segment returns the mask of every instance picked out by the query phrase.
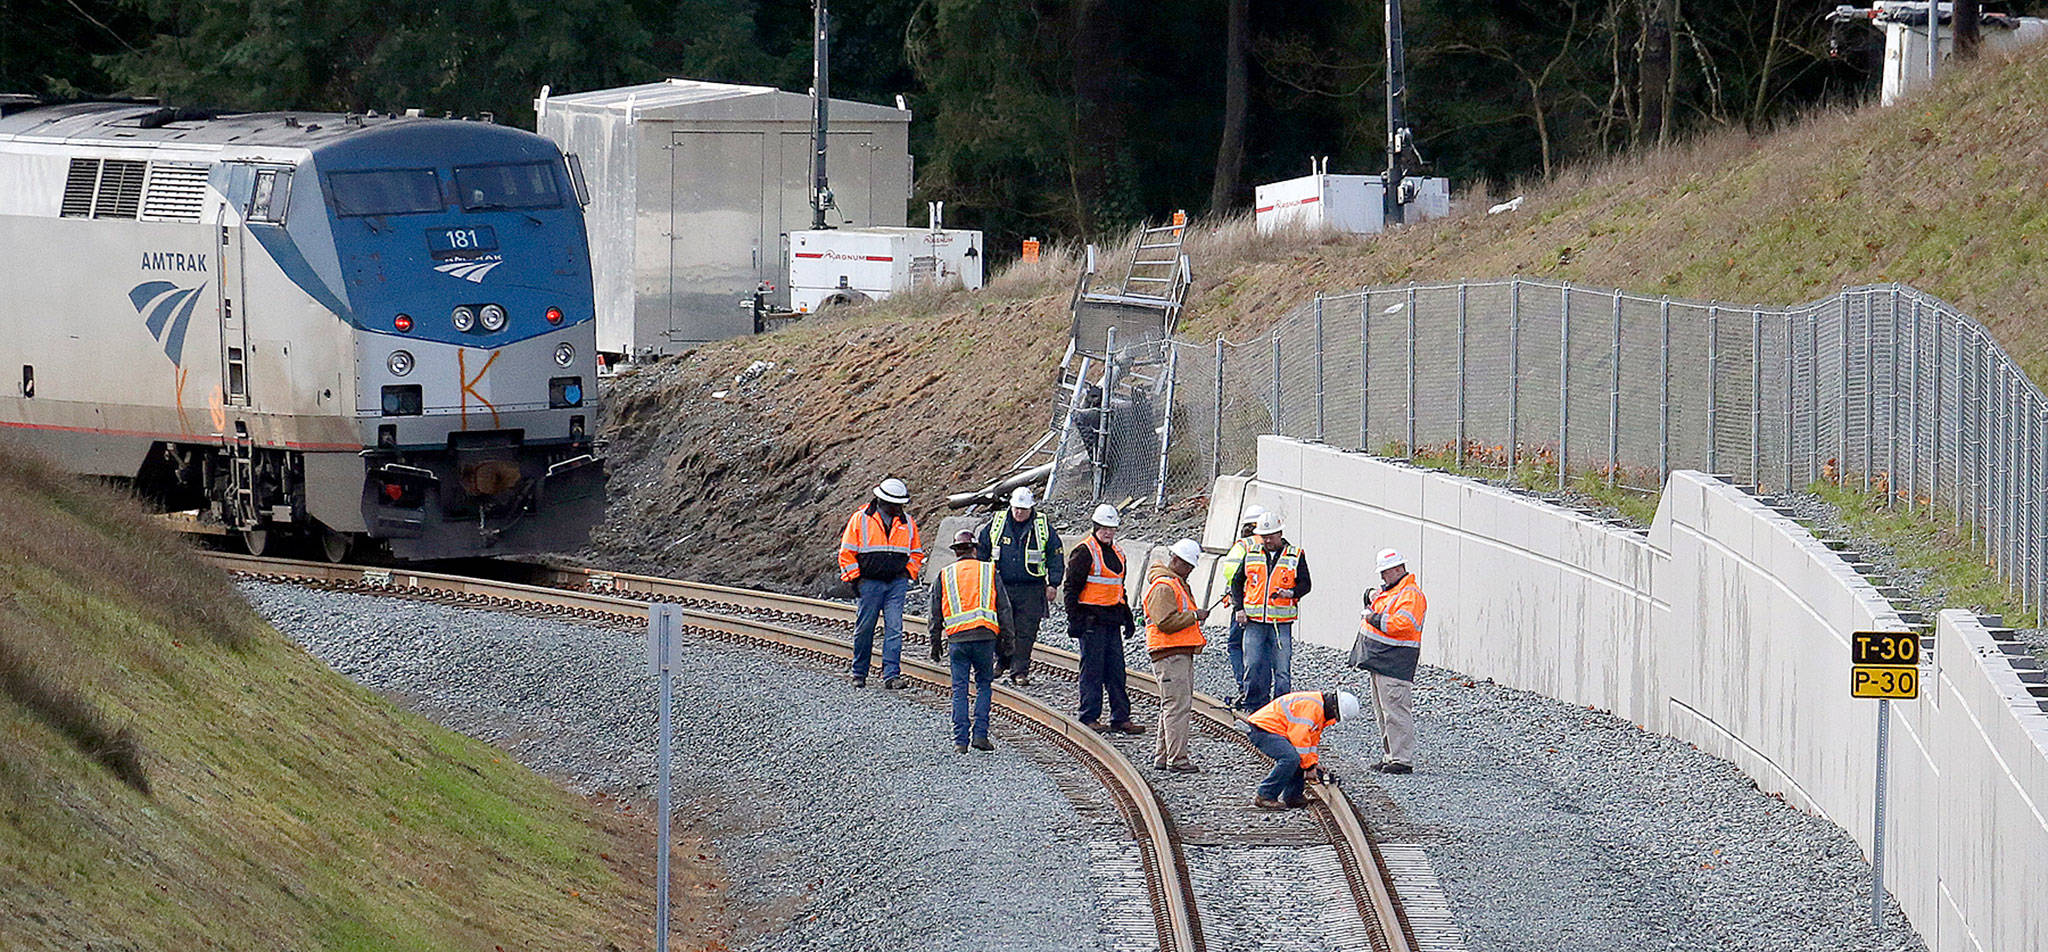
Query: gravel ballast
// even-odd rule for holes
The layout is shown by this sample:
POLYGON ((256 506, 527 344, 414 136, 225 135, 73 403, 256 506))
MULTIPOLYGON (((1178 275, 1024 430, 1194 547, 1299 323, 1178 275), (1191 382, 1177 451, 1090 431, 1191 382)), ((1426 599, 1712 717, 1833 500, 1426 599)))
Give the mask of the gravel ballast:
MULTIPOLYGON (((949 718, 926 692, 853 691, 838 677, 778 653, 695 640, 681 654, 677 675, 675 784, 679 822, 698 825, 714 837, 739 903, 771 913, 771 931, 750 938, 754 948, 1104 949, 1119 905, 1110 895, 1121 825, 1112 809, 1076 810, 1086 782, 1058 778, 1025 755, 1013 730, 998 727, 995 753, 953 754, 949 718)), ((655 679, 647 670, 644 634, 528 617, 245 581, 241 590, 273 625, 344 674, 452 728, 500 745, 529 766, 585 789, 652 797, 655 679)))
MULTIPOLYGON (((1733 765, 1673 739, 1648 733, 1614 716, 1425 665, 1418 674, 1415 696, 1419 748, 1415 775, 1386 777, 1368 769, 1380 756, 1379 732, 1370 717, 1329 729, 1322 753, 1382 841, 1426 846, 1472 952, 1519 952, 1735 949, 1826 952, 1925 949, 1897 906, 1888 900, 1885 933, 1873 932, 1869 910, 1870 867, 1848 834, 1761 791, 1733 765)), ((1346 668, 1338 650, 1296 642, 1293 674, 1295 689, 1350 689, 1371 705, 1364 673, 1346 668)), ((1233 693, 1222 627, 1212 626, 1197 666, 1198 689, 1221 698, 1233 693)), ((1042 643, 1072 649, 1063 618, 1053 617, 1043 627, 1042 643)), ((1142 635, 1125 644, 1131 666, 1149 671, 1142 635)))

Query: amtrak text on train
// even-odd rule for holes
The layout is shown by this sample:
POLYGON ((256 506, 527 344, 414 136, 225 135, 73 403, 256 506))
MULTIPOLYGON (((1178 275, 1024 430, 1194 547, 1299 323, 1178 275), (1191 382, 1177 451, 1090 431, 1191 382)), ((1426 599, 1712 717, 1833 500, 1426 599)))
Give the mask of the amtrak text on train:
POLYGON ((141 269, 149 271, 207 272, 206 255, 156 251, 143 251, 141 255, 141 269))

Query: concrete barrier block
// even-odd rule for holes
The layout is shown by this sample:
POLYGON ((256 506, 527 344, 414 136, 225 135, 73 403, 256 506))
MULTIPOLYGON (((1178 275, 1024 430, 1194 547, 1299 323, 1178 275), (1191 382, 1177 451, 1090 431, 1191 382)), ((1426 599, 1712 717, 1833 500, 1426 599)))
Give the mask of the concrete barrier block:
POLYGON ((1277 436, 1261 435, 1257 442, 1257 471, 1261 481, 1274 485, 1297 487, 1301 486, 1301 456, 1305 443, 1277 436))
POLYGON ((1209 550, 1227 550, 1235 539, 1241 514, 1247 506, 1258 501, 1255 491, 1256 482, 1250 478, 1237 476, 1219 476, 1212 486, 1209 505, 1199 541, 1209 550))

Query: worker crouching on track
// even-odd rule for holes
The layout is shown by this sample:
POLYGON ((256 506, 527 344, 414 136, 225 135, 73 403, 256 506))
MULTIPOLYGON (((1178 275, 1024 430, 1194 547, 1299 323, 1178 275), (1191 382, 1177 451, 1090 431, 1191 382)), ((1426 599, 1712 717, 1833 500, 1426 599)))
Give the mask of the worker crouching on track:
POLYGON ((1120 517, 1115 507, 1104 503, 1093 512, 1091 533, 1072 551, 1065 571, 1064 602, 1072 636, 1079 645, 1081 656, 1078 720, 1099 732, 1104 693, 1108 696, 1111 718, 1109 730, 1138 735, 1145 729, 1131 721, 1122 638, 1134 630, 1134 618, 1124 598, 1125 563, 1113 544, 1120 517))
POLYGON ((956 534, 951 549, 958 560, 939 572, 931 591, 929 610, 931 658, 939 662, 943 645, 950 654, 953 726, 956 752, 965 753, 970 746, 982 750, 994 750, 989 734, 996 641, 1012 628, 1012 611, 993 564, 975 558, 976 538, 973 529, 962 529, 956 534), (974 690, 972 721, 970 725, 968 701, 970 673, 974 690))
POLYGON ((1201 557, 1200 543, 1184 538, 1173 544, 1166 562, 1150 567, 1142 605, 1147 623, 1147 645, 1161 689, 1161 715, 1154 767, 1182 773, 1199 773, 1201 769, 1189 760, 1189 724, 1192 712, 1194 663, 1207 643, 1201 628, 1211 611, 1199 607, 1186 581, 1201 557))
POLYGON ((1284 695, 1249 716, 1251 742, 1276 763, 1270 775, 1258 786, 1253 805, 1266 810, 1307 806, 1304 788, 1310 777, 1321 777, 1317 751, 1322 731, 1333 724, 1356 717, 1361 709, 1359 698, 1348 692, 1301 691, 1284 695))
POLYGON ((1392 548, 1380 551, 1376 562, 1384 585, 1365 593, 1365 608, 1349 661, 1350 665, 1370 671, 1370 679, 1383 745, 1384 758, 1371 769, 1384 773, 1407 774, 1413 771, 1415 740, 1413 713, 1413 678, 1419 659, 1420 638, 1426 611, 1426 600, 1413 573, 1408 572, 1404 555, 1392 548))
POLYGON ((1010 684, 1028 686, 1034 647, 1043 621, 1064 577, 1064 566, 1060 560, 1063 542, 1045 514, 1035 511, 1036 501, 1030 487, 1018 487, 1010 496, 1008 510, 996 513, 978 535, 975 558, 995 564, 1016 624, 1014 629, 1006 625, 997 645, 998 672, 1008 669, 1010 684))
POLYGON ((896 689, 905 686, 900 667, 903 608, 908 586, 917 579, 925 558, 920 530, 902 507, 910 500, 906 484, 899 478, 886 478, 873 490, 873 499, 854 511, 843 533, 838 559, 842 580, 853 586, 859 598, 851 675, 855 687, 865 687, 878 618, 884 626, 882 669, 883 688, 896 689))

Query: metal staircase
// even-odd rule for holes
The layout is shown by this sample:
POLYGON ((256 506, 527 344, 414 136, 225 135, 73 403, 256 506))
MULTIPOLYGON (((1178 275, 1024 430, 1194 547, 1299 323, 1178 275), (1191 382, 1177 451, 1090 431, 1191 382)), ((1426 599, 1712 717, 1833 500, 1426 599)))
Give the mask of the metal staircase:
POLYGON ((1098 249, 1090 245, 1072 298, 1070 335, 1047 432, 1017 462, 1013 471, 1044 470, 1047 499, 1063 488, 1071 492, 1081 464, 1087 465, 1090 498, 1157 498, 1170 414, 1158 410, 1171 405, 1174 364, 1169 344, 1192 280, 1191 264, 1182 250, 1186 229, 1186 213, 1176 212, 1169 223, 1140 229, 1122 280, 1115 286, 1099 286, 1098 249))

